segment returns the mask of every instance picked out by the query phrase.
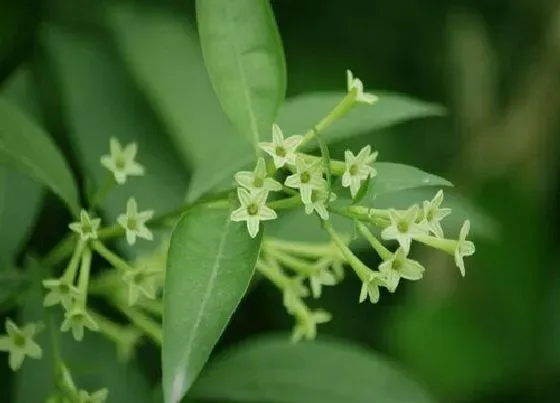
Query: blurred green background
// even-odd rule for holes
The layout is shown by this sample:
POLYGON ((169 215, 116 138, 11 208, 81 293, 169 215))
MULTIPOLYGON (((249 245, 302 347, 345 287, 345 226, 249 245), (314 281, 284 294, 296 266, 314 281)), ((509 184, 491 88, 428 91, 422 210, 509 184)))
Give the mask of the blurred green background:
MULTIPOLYGON (((284 45, 288 69, 288 97, 319 90, 345 90, 344 70, 350 67, 368 88, 399 92, 449 107, 449 116, 414 121, 335 145, 333 154, 340 154, 345 147, 371 144, 381 152, 379 160, 406 163, 452 180, 459 192, 490 217, 494 225, 476 234, 477 254, 467 260, 467 276, 463 280, 449 258, 421 249, 413 251, 428 268, 424 281, 402 285, 396 295, 385 295, 377 305, 357 305, 358 281, 349 276, 340 286, 326 290, 322 304, 335 318, 319 332, 355 341, 391 357, 442 402, 558 402, 560 398, 560 274, 554 240, 558 238, 556 140, 560 121, 560 2, 549 0, 442 1, 386 0, 308 1, 280 0, 272 1, 284 45)), ((102 6, 127 1, 47 0, 4 0, 0 8, 0 79, 3 92, 37 115, 68 156, 74 170, 95 183, 100 177, 101 168, 93 168, 110 135, 140 140, 143 157, 157 168, 138 187, 150 205, 162 210, 179 203, 189 176, 183 173, 184 156, 174 153, 160 115, 151 111, 153 102, 130 77, 130 66, 123 62, 112 37, 104 25, 102 6), (163 183, 156 194, 150 187, 155 181, 163 183)), ((245 299, 217 350, 255 334, 292 327, 275 289, 260 285, 245 299)), ((38 254, 50 248, 64 230, 65 214, 52 197, 39 198, 39 191, 18 176, 6 179, 26 193, 15 210, 3 215, 2 227, 13 214, 39 217, 27 243, 38 254)), ((136 2, 194 20, 194 1, 181 0, 136 2)), ((154 384, 159 375, 157 350, 145 346, 140 352, 141 365, 154 384)), ((10 401, 13 377, 2 359, 0 401, 10 401)), ((177 107, 187 110, 202 101, 186 93, 177 107)), ((23 250, 2 234, 2 248, 23 250)), ((376 261, 366 250, 359 256, 373 265, 376 261)))

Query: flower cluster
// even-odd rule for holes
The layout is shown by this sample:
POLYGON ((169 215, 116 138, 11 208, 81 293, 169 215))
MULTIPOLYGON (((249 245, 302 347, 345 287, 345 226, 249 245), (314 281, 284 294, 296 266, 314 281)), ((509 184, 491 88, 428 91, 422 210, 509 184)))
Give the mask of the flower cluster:
POLYGON ((371 105, 378 101, 377 96, 363 92, 363 83, 347 71, 347 96, 319 124, 304 135, 297 134, 286 137, 275 123, 272 128, 272 142, 259 142, 259 148, 265 153, 265 157, 259 157, 254 171, 242 171, 234 175, 240 207, 231 213, 231 221, 245 221, 251 238, 256 238, 261 222, 278 218, 277 210, 302 207, 306 214, 316 214, 333 241, 325 245, 305 245, 294 242, 265 238, 257 266, 258 271, 282 291, 287 312, 295 318, 294 340, 315 338, 316 325, 330 320, 330 315, 322 310, 312 310, 303 301, 307 296, 320 297, 323 287, 336 285, 341 277, 343 265, 351 267, 362 283, 358 301, 379 302, 381 287, 393 294, 402 279, 414 281, 423 278, 425 269, 419 262, 409 257, 412 241, 419 242, 452 255, 463 276, 465 272, 463 258, 474 253, 474 244, 466 239, 470 226, 469 220, 464 223, 458 240, 444 238, 441 221, 451 213, 451 209, 441 207, 444 199, 443 191, 439 190, 433 198, 411 206, 407 210, 375 209, 359 204, 370 183, 377 175, 375 164, 378 154, 368 144, 355 155, 350 149, 344 152, 344 161, 332 160, 321 145, 322 157, 308 154, 301 150, 306 143, 315 138, 321 141, 319 133, 358 103, 371 105), (330 221, 331 213, 339 214, 353 221, 358 232, 380 257, 380 265, 375 269, 368 268, 351 250, 345 238, 335 230, 330 221), (397 244, 393 252, 383 245, 383 241, 397 244), (267 202, 271 192, 275 192, 274 200, 267 202), (340 191, 349 188, 349 196, 340 191), (285 178, 282 185, 279 178, 285 178))

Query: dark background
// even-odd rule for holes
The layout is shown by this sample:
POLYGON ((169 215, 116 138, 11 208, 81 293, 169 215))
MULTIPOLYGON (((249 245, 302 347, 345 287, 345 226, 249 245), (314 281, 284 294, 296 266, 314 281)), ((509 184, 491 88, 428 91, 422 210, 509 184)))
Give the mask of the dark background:
MULTIPOLYGON (((370 143, 380 151, 380 160, 406 163, 449 178, 463 194, 494 220, 495 230, 492 234, 476 234, 477 253, 466 261, 468 274, 463 280, 451 260, 425 250, 416 251, 428 268, 424 281, 404 284, 395 295, 386 296, 375 306, 357 304, 358 281, 349 277, 340 286, 327 290, 321 304, 335 316, 332 322, 320 328, 320 332, 353 340, 388 355, 443 402, 558 402, 560 389, 560 278, 555 240, 558 236, 556 140, 559 128, 560 96, 560 3, 555 1, 513 0, 475 1, 397 0, 307 1, 277 0, 272 2, 285 48, 288 70, 288 97, 314 90, 343 90, 345 83, 344 70, 350 68, 364 81, 367 88, 401 92, 449 107, 448 117, 415 121, 358 138, 353 144, 370 143)), ((38 27, 48 20, 80 30, 95 30, 87 1, 2 1, 0 16, 0 80, 7 80, 21 64, 33 60, 41 49, 36 46, 38 27)), ((289 329, 291 321, 282 308, 280 296, 272 288, 262 284, 245 301, 218 348, 258 333, 289 329)), ((38 253, 50 247, 64 228, 56 223, 67 219, 51 197, 43 202, 39 220, 29 246, 38 253)), ((48 126, 78 171, 79 162, 67 137, 54 99, 48 95, 42 99, 48 126)), ((157 353, 147 346, 140 351, 146 368, 156 377, 157 353)), ((193 1, 165 1, 164 6, 193 17, 193 1)), ((2 389, 7 389, 13 378, 2 363, 2 389)), ((361 257, 374 265, 374 257, 364 252, 361 257)), ((334 153, 342 151, 348 144, 336 144, 334 153)))

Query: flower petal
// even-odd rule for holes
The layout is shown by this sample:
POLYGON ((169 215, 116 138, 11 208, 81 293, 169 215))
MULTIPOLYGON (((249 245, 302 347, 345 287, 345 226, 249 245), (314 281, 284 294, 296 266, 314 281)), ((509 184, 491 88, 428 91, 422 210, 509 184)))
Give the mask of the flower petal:
POLYGON ((249 215, 247 211, 246 207, 240 207, 232 212, 229 219, 235 222, 243 221, 248 219, 249 215))

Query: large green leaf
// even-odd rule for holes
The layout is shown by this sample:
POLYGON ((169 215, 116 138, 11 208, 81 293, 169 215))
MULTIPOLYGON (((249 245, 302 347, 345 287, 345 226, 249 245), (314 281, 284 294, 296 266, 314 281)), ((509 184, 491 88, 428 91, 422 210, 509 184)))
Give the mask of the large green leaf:
POLYGON ((54 335, 65 363, 69 368, 78 387, 91 391, 106 387, 110 390, 107 403, 131 402, 140 403, 152 403, 150 386, 137 366, 135 360, 126 363, 120 362, 117 358, 116 347, 100 335, 92 332, 86 332, 84 339, 79 343, 75 341, 69 333, 61 333, 58 328, 62 319, 62 313, 56 308, 48 308, 52 321, 45 321, 42 304, 42 291, 37 287, 23 308, 20 317, 23 322, 34 321, 41 321, 46 325, 55 327, 51 333, 48 329, 42 332, 36 340, 43 349, 43 358, 39 360, 26 359, 21 369, 17 372, 14 392, 15 396, 14 403, 45 402, 53 391, 55 378, 51 336, 54 335))
MULTIPOLYGON (((442 116, 445 112, 444 108, 438 105, 414 99, 404 95, 374 91, 379 97, 379 101, 373 106, 358 104, 350 112, 325 131, 323 137, 327 143, 363 134, 370 131, 382 129, 411 119, 435 116, 442 116)), ((303 133, 309 130, 331 110, 345 95, 344 93, 318 92, 305 94, 287 100, 281 109, 278 118, 279 125, 289 134, 303 133)), ((345 84, 341 74, 341 86, 345 84)))
POLYGON ((73 213, 77 214, 80 208, 78 191, 70 170, 63 156, 54 143, 42 129, 26 114, 4 99, 0 99, 0 164, 20 170, 38 182, 46 186, 64 201, 73 213))
POLYGON ((164 338, 162 354, 164 396, 167 403, 178 403, 194 382, 240 301, 247 289, 258 255, 260 244, 260 238, 250 239, 244 225, 232 222, 229 217, 230 213, 228 209, 213 209, 203 206, 186 213, 179 222, 173 232, 168 255, 165 290, 164 294, 165 312, 163 327, 164 338))
MULTIPOLYGON (((2 198, 0 213, 0 264, 5 264, 9 266, 12 261, 29 235, 40 208, 42 192, 41 186, 22 173, 12 169, 4 169, 2 186, 0 186, 0 191, 2 198)), ((12 76, 5 84, 2 89, 2 96, 28 113, 34 116, 39 116, 38 107, 28 71, 22 69, 12 76)))
POLYGON ((251 143, 256 144, 261 137, 270 137, 271 128, 279 108, 284 99, 286 87, 285 62, 281 42, 272 11, 268 0, 196 0, 196 7, 198 29, 205 63, 215 91, 224 110, 240 133, 247 137, 251 143))
POLYGON ((291 344, 286 336, 280 337, 266 337, 248 342, 223 354, 210 364, 193 387, 191 394, 195 399, 257 402, 286 403, 307 403, 312 402, 335 403, 347 402, 358 403, 420 403, 433 402, 418 385, 385 359, 372 352, 346 342, 330 340, 320 340, 310 343, 291 344))
MULTIPOLYGON (((55 82, 59 83, 60 96, 65 106, 65 116, 70 139, 86 176, 94 185, 101 186, 110 174, 99 162, 100 156, 109 153, 109 138, 114 136, 124 144, 135 141, 138 145, 137 161, 147 169, 143 177, 132 177, 123 185, 114 188, 102 206, 108 222, 113 222, 125 209, 127 197, 134 196, 140 209, 154 209, 156 214, 162 214, 176 208, 183 202, 187 179, 185 170, 149 106, 108 49, 104 42, 77 32, 73 32, 50 26, 43 32, 42 41, 55 75, 55 82)), ((159 243, 139 240, 134 249, 151 249, 159 243)), ((40 73, 49 69, 43 68, 40 73)))
POLYGON ((107 8, 107 21, 112 30, 119 51, 139 86, 151 102, 164 123, 184 162, 193 168, 193 175, 188 191, 188 200, 193 201, 224 181, 232 181, 231 174, 240 168, 240 160, 250 161, 255 156, 249 143, 239 140, 232 125, 223 111, 214 93, 205 68, 197 37, 189 22, 179 15, 142 7, 121 5, 107 8))

